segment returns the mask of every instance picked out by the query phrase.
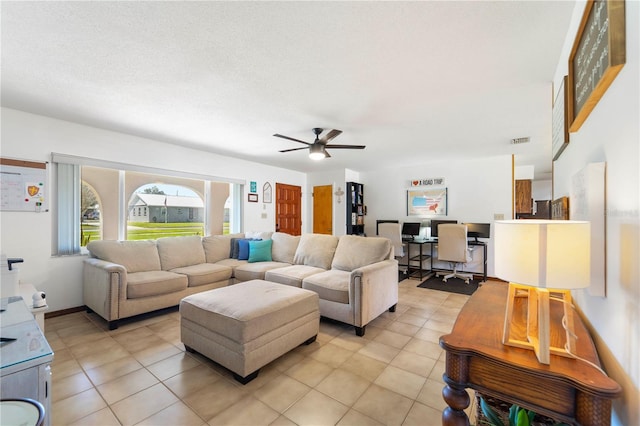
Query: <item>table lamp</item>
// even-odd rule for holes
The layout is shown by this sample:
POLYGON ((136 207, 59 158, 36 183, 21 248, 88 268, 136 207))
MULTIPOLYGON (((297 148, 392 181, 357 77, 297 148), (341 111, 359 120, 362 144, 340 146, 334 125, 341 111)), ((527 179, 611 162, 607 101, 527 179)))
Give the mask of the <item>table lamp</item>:
POLYGON ((571 303, 571 290, 588 287, 590 283, 590 223, 585 221, 545 220, 511 220, 495 222, 495 273, 497 277, 509 282, 509 287, 503 334, 503 344, 529 349, 533 349, 539 362, 543 364, 550 364, 550 354, 573 357, 575 353, 575 335, 573 331, 573 311, 571 303), (564 316, 561 323, 565 331, 566 341, 564 347, 551 346, 550 301, 558 301, 564 304, 564 316), (514 314, 517 298, 527 298, 526 336, 521 335, 525 325, 518 321, 519 317, 514 314))

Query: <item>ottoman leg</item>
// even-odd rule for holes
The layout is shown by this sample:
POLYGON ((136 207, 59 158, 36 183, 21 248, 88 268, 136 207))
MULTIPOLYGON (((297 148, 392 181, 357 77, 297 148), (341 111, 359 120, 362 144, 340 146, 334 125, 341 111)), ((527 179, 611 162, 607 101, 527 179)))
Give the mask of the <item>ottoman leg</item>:
POLYGON ((185 348, 186 352, 192 353, 196 353, 196 351, 192 348, 186 345, 185 344, 185 348))
POLYGON ((359 327, 355 326, 355 332, 357 336, 364 336, 365 332, 365 326, 359 327))
POLYGON ((392 313, 396 311, 396 308, 397 304, 395 304, 389 308, 389 312, 393 312, 392 313))
POLYGON ((243 385, 247 384, 248 383, 257 377, 259 372, 259 369, 244 377, 241 376, 236 373, 233 373, 233 375, 234 379, 243 385))
POLYGON ((304 342, 303 343, 304 345, 308 345, 316 341, 317 335, 314 335, 314 336, 308 339, 304 342))

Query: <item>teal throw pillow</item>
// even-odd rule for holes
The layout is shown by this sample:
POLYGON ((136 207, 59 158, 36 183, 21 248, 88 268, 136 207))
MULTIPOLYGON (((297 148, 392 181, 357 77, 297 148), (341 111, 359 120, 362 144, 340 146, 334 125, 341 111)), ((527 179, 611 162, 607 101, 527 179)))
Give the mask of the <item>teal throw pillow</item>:
POLYGON ((249 241, 249 254, 248 261, 249 263, 265 261, 272 261, 272 257, 271 253, 272 249, 272 241, 270 238, 269 240, 255 241, 249 241))

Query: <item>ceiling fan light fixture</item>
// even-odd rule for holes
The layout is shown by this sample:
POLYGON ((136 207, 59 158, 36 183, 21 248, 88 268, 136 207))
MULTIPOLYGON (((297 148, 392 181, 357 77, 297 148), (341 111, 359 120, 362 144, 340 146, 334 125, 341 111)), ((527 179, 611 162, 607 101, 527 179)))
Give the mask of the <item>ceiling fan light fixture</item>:
POLYGON ((318 161, 323 159, 326 158, 326 153, 323 146, 319 144, 312 144, 309 149, 309 158, 313 160, 318 161))

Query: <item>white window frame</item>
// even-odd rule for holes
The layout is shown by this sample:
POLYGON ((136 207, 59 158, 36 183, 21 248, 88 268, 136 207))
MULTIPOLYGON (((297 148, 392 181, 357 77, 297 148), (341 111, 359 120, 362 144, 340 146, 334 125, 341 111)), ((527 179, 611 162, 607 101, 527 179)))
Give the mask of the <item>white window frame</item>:
POLYGON ((110 161, 58 153, 52 153, 52 160, 57 178, 57 201, 55 219, 58 225, 56 229, 57 233, 54 237, 55 245, 52 249, 54 255, 70 255, 81 254, 80 243, 80 191, 81 179, 80 166, 88 166, 119 170, 119 205, 118 232, 120 240, 124 240, 127 220, 127 200, 124 200, 125 194, 124 179, 126 171, 185 178, 204 181, 205 185, 204 203, 205 209, 205 234, 209 234, 211 225, 207 221, 210 195, 208 189, 211 182, 232 183, 230 191, 234 194, 233 203, 233 218, 230 218, 230 232, 240 232, 243 228, 243 209, 242 196, 245 180, 164 169, 110 161), (76 172, 70 173, 71 168, 76 172))

